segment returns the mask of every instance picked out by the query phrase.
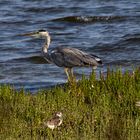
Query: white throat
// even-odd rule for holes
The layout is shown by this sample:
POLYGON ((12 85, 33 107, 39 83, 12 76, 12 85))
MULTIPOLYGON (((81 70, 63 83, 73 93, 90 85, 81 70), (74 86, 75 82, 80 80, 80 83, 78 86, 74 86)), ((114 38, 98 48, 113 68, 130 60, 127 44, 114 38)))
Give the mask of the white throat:
POLYGON ((43 48, 43 52, 46 53, 48 52, 48 48, 44 47, 43 48))
POLYGON ((43 52, 46 53, 48 52, 48 50, 50 43, 51 39, 50 36, 47 36, 45 39, 45 43, 43 47, 43 52))

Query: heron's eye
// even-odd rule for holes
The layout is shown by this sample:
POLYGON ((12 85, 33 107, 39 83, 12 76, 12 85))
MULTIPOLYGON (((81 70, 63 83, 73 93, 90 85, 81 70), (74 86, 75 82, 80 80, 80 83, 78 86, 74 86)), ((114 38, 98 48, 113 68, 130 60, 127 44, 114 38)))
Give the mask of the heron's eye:
POLYGON ((37 31, 35 31, 34 34, 39 34, 39 32, 37 31))

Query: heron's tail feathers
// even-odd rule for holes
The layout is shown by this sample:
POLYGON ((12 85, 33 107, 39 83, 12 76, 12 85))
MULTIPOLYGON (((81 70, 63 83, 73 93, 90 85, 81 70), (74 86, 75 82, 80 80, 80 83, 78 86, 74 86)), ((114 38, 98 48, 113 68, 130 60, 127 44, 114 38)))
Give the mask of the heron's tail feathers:
POLYGON ((101 58, 100 58, 97 56, 92 54, 92 55, 99 65, 102 65, 103 64, 101 58))
POLYGON ((101 66, 103 64, 101 59, 97 57, 95 57, 95 59, 101 66))

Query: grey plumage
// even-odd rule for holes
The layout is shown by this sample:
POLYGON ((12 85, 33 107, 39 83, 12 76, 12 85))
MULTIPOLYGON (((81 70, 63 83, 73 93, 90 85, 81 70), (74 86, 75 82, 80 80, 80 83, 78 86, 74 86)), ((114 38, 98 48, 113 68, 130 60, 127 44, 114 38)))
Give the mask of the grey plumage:
POLYGON ((49 55, 45 53, 44 52, 44 57, 48 58, 50 61, 51 62, 56 64, 57 66, 62 67, 70 68, 75 67, 81 67, 96 66, 100 64, 102 64, 101 59, 96 56, 88 54, 79 50, 75 48, 70 48, 58 47, 50 51, 49 55))

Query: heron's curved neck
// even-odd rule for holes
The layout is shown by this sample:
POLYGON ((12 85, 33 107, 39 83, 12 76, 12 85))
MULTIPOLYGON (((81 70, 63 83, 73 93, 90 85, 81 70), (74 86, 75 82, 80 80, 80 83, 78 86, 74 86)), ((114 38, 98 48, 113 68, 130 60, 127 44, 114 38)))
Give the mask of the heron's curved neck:
POLYGON ((45 42, 43 46, 43 52, 46 53, 48 52, 48 50, 50 43, 51 39, 50 36, 46 36, 45 38, 45 42))

